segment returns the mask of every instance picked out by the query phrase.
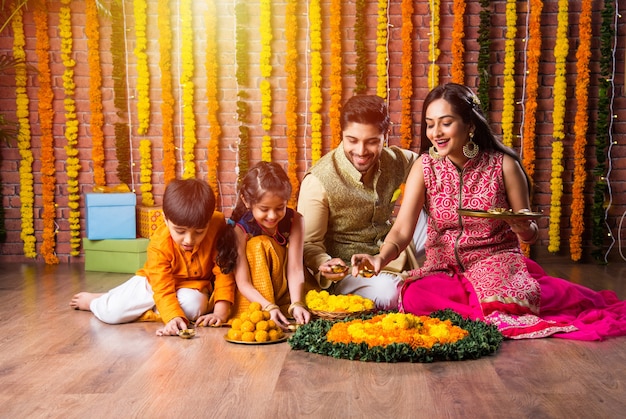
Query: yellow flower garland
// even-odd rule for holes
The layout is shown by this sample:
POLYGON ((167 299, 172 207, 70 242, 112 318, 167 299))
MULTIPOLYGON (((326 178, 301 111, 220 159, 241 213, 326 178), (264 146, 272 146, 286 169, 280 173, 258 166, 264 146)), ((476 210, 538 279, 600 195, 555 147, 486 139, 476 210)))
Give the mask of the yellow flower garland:
POLYGON ((387 45, 388 41, 388 0, 378 0, 377 40, 376 45, 376 50, 377 54, 376 58, 377 78, 377 95, 385 99, 388 97, 388 49, 387 45))
POLYGON ((25 39, 23 23, 23 9, 19 8, 15 13, 12 20, 13 37, 13 56, 20 63, 16 65, 15 72, 16 96, 16 114, 19 124, 17 139, 17 144, 20 156, 19 172, 20 176, 20 190, 19 194, 21 205, 20 211, 21 217, 21 228, 20 237, 23 242, 23 253, 27 258, 36 258, 36 240, 34 226, 34 180, 32 167, 34 159, 31 147, 31 133, 29 117, 29 99, 26 88, 27 84, 27 74, 25 62, 26 56, 25 49, 25 39))
POLYGON ((592 12, 592 0, 582 0, 582 8, 579 20, 579 45, 577 53, 577 70, 576 93, 577 108, 575 118, 574 130, 575 134, 574 147, 574 175, 572 191, 572 212, 570 218, 572 229, 570 240, 570 252, 572 260, 577 261, 582 258, 582 234, 584 230, 584 210, 585 206, 584 195, 584 189, 586 177, 585 164, 586 166, 585 150, 587 145, 588 115, 588 92, 590 71, 589 66, 591 54, 592 24, 591 18, 592 12))
POLYGON ((150 99, 149 95, 150 85, 150 77, 147 51, 147 39, 146 35, 147 29, 147 2, 144 0, 133 0, 134 15, 135 23, 135 32, 136 44, 134 52, 137 59, 136 68, 137 66, 137 91, 138 99, 137 103, 138 119, 138 135, 144 135, 148 132, 150 117, 150 99))
POLYGON ((210 136, 208 144, 207 169, 207 179, 217 198, 219 196, 218 179, 219 151, 219 142, 222 130, 218 117, 219 108, 218 95, 218 65, 217 36, 217 25, 215 0, 208 2, 208 9, 205 16, 207 36, 206 59, 207 95, 208 119, 210 130, 210 136))
POLYGON ((314 164, 321 158, 322 152, 322 117, 321 113, 322 105, 322 58, 321 54, 322 46, 322 40, 321 33, 322 29, 321 10, 320 0, 311 0, 309 6, 309 24, 310 28, 309 33, 310 40, 311 72, 310 105, 309 109, 311 113, 311 156, 312 164, 314 164))
POLYGON ((429 6, 431 17, 429 39, 429 53, 428 58, 430 62, 428 74, 428 88, 430 90, 439 85, 439 67, 436 63, 440 54, 440 50, 438 46, 440 38, 440 0, 429 0, 429 6))
MULTIPOLYGON (((535 151, 537 100, 539 67, 539 61, 541 53, 541 13, 543 8, 543 4, 542 0, 531 0, 530 5, 529 28, 529 37, 527 45, 527 62, 526 95, 525 110, 523 130, 523 143, 522 162, 527 173, 531 180, 534 176, 535 170, 535 151)), ((527 257, 530 253, 530 245, 522 243, 522 249, 527 257)))
POLYGON ((515 82, 514 78, 515 68, 515 40, 517 28, 516 0, 507 0, 506 9, 506 22, 507 26, 505 46, 504 71, 503 101, 502 122, 501 121, 503 136, 502 141, 507 147, 512 147, 513 143, 513 130, 514 116, 515 94, 515 82))
POLYGON ((402 60, 401 89, 400 96, 402 101, 401 106, 400 143, 402 148, 409 149, 413 138, 413 121, 412 116, 411 101, 413 94, 412 69, 413 47, 412 43, 413 35, 413 30, 412 17, 414 9, 412 0, 402 0, 401 6, 402 24, 401 34, 402 44, 402 60))
POLYGON ((183 131, 183 179, 194 178, 196 174, 195 153, 195 146, 197 141, 196 134, 196 123, 194 111, 194 84, 193 79, 194 69, 192 13, 191 6, 191 0, 181 0, 180 6, 182 43, 181 50, 182 69, 181 75, 183 117, 184 126, 183 131))
POLYGON ((563 190, 562 174, 563 170, 563 140, 565 136, 564 128, 566 90, 567 86, 565 77, 566 69, 566 60, 569 49, 567 34, 568 24, 568 0, 559 0, 558 15, 557 36, 554 54, 556 63, 555 70, 554 95, 553 126, 552 159, 551 192, 551 201, 548 251, 557 252, 560 248, 560 233, 561 201, 563 190))
POLYGON ((451 79, 453 83, 464 84, 464 57, 463 57, 465 50, 463 42, 464 36, 464 18, 466 6, 465 0, 454 0, 453 9, 454 13, 454 17, 451 48, 452 52, 451 79))
MULTIPOLYGON (((260 86, 261 92, 261 101, 262 127, 266 132, 270 130, 272 126, 272 95, 271 86, 269 79, 272 74, 271 56, 272 58, 271 42, 273 38, 271 20, 272 16, 271 5, 271 0, 261 0, 260 13, 260 23, 261 45, 260 64, 261 74, 263 79, 260 86)), ((272 161, 272 145, 271 136, 267 133, 263 136, 262 143, 262 154, 261 159, 268 162, 272 161)))
POLYGON ((152 184, 152 167, 153 169, 151 154, 151 141, 147 139, 144 139, 140 141, 139 149, 140 157, 140 180, 141 184, 140 187, 142 203, 143 206, 150 207, 154 206, 154 200, 152 192, 153 187, 152 184))
POLYGON ((38 59, 38 77, 40 85, 38 91, 39 102, 38 109, 41 132, 41 170, 43 217, 43 239, 40 251, 47 264, 57 264, 59 261, 55 253, 56 237, 55 221, 56 215, 55 192, 56 176, 54 149, 54 139, 52 131, 54 112, 52 104, 54 97, 52 89, 52 82, 49 53, 50 47, 48 31, 48 10, 45 2, 39 2, 33 13, 36 29, 36 52, 38 59))
POLYGON ((437 318, 399 313, 390 313, 375 316, 368 320, 358 319, 346 322, 336 322, 327 333, 328 342, 348 344, 353 343, 365 343, 369 348, 376 347, 384 347, 395 344, 406 344, 415 349, 421 347, 430 349, 436 344, 442 345, 454 343, 469 335, 468 331, 452 324, 451 320, 441 320, 437 318))
POLYGON ((329 116, 332 148, 336 148, 339 144, 341 140, 341 128, 340 124, 342 93, 342 56, 341 33, 342 29, 341 24, 341 6, 342 0, 331 0, 330 9, 330 61, 330 103, 329 116))
POLYGON ((298 103, 297 89, 298 75, 298 70, 297 66, 298 60, 297 42, 298 26, 297 12, 298 4, 298 0, 288 0, 285 11, 285 27, 289 29, 286 32, 286 48, 285 71, 287 80, 286 97, 287 95, 286 116, 287 156, 288 165, 287 170, 288 175, 292 188, 292 193, 289 202, 290 206, 295 207, 297 200, 299 188, 299 182, 297 174, 297 169, 298 165, 297 161, 298 153, 297 141, 298 133, 298 115, 297 111, 298 103))
POLYGON ((92 148, 92 156, 94 175, 94 183, 98 186, 102 186, 106 185, 106 177, 104 167, 105 156, 104 155, 104 136, 103 129, 104 121, 101 89, 102 81, 102 75, 99 56, 100 42, 98 14, 97 7, 94 0, 86 0, 85 4, 87 44, 88 48, 88 59, 90 75, 90 85, 89 89, 90 105, 90 124, 92 148))
POLYGON ((61 38, 61 55, 64 68, 63 78, 65 118, 66 118, 65 135, 67 142, 65 149, 67 157, 65 166, 68 179, 68 196, 70 238, 71 256, 79 256, 81 240, 80 221, 80 211, 79 207, 80 195, 78 177, 81 166, 78 156, 78 121, 76 113, 74 71, 75 61, 72 57, 73 45, 71 18, 70 0, 62 0, 59 15, 59 30, 61 38))
POLYGON ((163 163, 164 181, 166 185, 176 177, 176 149, 174 141, 174 112, 175 100, 173 94, 173 84, 171 64, 172 48, 172 40, 173 36, 170 22, 171 14, 169 0, 158 0, 158 19, 160 60, 159 65, 161 73, 160 77, 162 97, 161 111, 162 123, 163 159, 163 163))

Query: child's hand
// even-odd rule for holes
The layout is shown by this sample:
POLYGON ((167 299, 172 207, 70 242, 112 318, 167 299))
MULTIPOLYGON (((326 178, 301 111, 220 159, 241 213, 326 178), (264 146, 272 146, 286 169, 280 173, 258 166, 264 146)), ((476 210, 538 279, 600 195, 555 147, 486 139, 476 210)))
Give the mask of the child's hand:
POLYGON ((285 316, 284 316, 279 308, 275 308, 275 309, 270 310, 270 318, 282 329, 286 331, 288 328, 289 322, 285 316))
POLYGON ((180 317, 176 317, 168 322, 164 327, 157 330, 156 333, 157 336, 177 336, 179 331, 187 328, 187 324, 184 318, 180 317))
POLYGON ((297 324, 306 324, 310 321, 311 317, 311 313, 305 308, 300 306, 294 306, 292 313, 293 316, 297 324))
POLYGON ((211 313, 200 316, 196 321, 196 325, 201 327, 205 326, 209 326, 218 327, 225 323, 227 319, 215 313, 211 313))

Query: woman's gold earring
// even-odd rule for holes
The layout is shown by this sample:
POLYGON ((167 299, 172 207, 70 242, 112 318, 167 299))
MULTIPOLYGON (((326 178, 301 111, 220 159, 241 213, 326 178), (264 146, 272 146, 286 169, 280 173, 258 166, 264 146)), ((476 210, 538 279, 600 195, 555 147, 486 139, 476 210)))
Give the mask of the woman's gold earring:
POLYGON ((438 151, 436 147, 435 146, 431 146, 429 149, 429 154, 432 159, 436 160, 440 160, 441 158, 441 157, 438 153, 438 151))
POLYGON ((475 158, 479 151, 479 146, 473 141, 474 133, 470 131, 469 136, 469 140, 463 147, 463 155, 469 159, 475 158))

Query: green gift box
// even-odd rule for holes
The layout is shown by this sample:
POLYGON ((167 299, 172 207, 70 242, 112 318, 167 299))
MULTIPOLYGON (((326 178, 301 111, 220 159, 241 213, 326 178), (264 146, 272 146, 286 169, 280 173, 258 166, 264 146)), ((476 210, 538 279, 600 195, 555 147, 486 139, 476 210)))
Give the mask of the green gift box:
POLYGON ((85 254, 85 271, 91 271, 125 273, 134 273, 138 270, 143 267, 147 256, 146 252, 149 241, 148 238, 91 240, 83 238, 83 247, 85 254))

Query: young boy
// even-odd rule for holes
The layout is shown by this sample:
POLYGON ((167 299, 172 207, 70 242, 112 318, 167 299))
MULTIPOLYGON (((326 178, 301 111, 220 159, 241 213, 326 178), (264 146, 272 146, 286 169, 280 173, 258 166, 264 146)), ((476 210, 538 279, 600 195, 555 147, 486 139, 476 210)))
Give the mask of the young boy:
POLYGON ((177 335, 179 331, 187 328, 191 320, 200 326, 212 325, 218 326, 227 321, 235 292, 235 283, 232 271, 236 263, 234 235, 229 234, 223 214, 215 210, 215 196, 209 185, 203 181, 195 179, 171 180, 166 188, 163 199, 164 222, 151 238, 147 251, 147 260, 143 268, 126 282, 104 294, 81 292, 73 297, 69 305, 75 309, 90 311, 102 322, 116 324, 142 320, 162 320, 165 326, 157 330, 156 335, 177 335))

